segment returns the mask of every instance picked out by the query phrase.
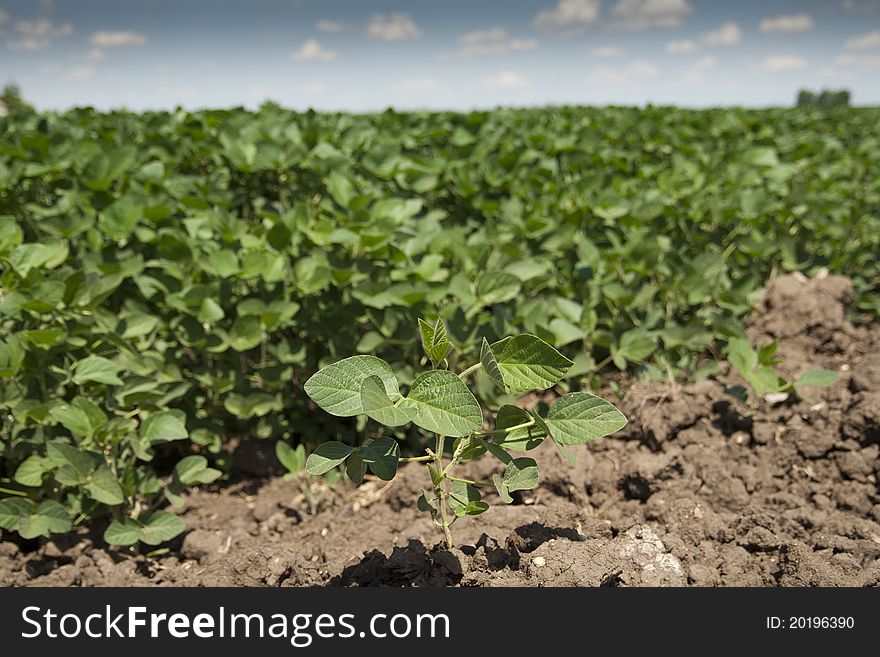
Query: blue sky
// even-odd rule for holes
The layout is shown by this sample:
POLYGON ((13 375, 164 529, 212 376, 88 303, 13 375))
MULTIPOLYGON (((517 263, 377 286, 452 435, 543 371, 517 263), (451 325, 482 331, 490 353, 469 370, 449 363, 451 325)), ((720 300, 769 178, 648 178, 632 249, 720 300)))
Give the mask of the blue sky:
POLYGON ((76 105, 131 108, 256 106, 268 98, 294 108, 364 111, 393 107, 465 109, 501 105, 671 103, 692 106, 741 104, 751 106, 791 104, 798 88, 848 87, 857 104, 880 104, 880 0, 776 0, 727 2, 700 0, 395 0, 0 0, 0 82, 18 81, 28 99, 41 108, 64 108, 76 105))

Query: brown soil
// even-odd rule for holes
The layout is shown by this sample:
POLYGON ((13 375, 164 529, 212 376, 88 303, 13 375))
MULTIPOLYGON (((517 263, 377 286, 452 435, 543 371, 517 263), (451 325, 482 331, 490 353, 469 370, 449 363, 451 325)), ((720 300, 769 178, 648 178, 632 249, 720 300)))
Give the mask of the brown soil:
MULTIPOLYGON (((880 327, 853 327, 843 313, 851 293, 851 283, 835 275, 811 280, 787 275, 772 282, 749 327, 753 341, 779 340, 784 372, 792 377, 809 368, 825 367, 841 373, 837 384, 777 403, 760 400, 752 410, 711 380, 680 388, 651 382, 633 384, 621 405, 631 424, 617 435, 579 449, 577 465, 571 465, 547 444, 535 451, 543 474, 540 488, 518 496, 513 505, 494 504, 486 514, 458 521, 454 529, 462 547, 447 551, 430 547, 439 539, 428 517, 414 508, 426 474, 420 465, 405 466, 393 484, 370 481, 358 488, 317 486, 304 493, 301 483, 263 476, 189 495, 182 513, 190 530, 165 555, 149 558, 106 548, 95 536, 83 534, 27 547, 0 542, 0 585, 219 585, 284 586, 299 585, 624 586, 657 585, 729 586, 880 585, 880 327)), ((255 474, 273 467, 270 445, 243 443, 237 447, 239 462, 255 474)), ((497 464, 489 457, 469 466, 468 476, 487 479, 497 464)))

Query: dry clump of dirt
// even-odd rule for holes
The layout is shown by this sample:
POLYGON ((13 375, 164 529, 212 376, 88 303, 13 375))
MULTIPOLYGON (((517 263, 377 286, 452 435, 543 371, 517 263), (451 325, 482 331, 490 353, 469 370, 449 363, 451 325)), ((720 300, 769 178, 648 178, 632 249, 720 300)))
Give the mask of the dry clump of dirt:
MULTIPOLYGON (((413 504, 424 484, 424 468, 408 464, 391 484, 371 480, 357 488, 315 486, 311 491, 276 477, 258 477, 188 495, 182 514, 189 528, 166 555, 150 558, 110 549, 89 533, 26 545, 0 541, 0 584, 13 585, 449 586, 874 586, 880 581, 880 326, 854 327, 844 313, 852 292, 847 278, 783 276, 771 282, 749 328, 753 342, 779 341, 783 373, 792 377, 816 366, 836 370, 841 378, 835 385, 775 404, 762 400, 751 409, 710 380, 680 388, 658 383, 634 383, 620 404, 631 423, 622 432, 579 449, 577 465, 568 463, 547 443, 534 452, 543 478, 538 489, 517 494, 514 505, 495 505, 480 517, 459 519, 454 528, 461 547, 449 550, 435 548, 438 536, 428 517, 413 504)), ((497 466, 488 458, 469 465, 471 478, 488 478, 497 466)), ((272 465, 263 448, 256 448, 255 474, 272 465)))

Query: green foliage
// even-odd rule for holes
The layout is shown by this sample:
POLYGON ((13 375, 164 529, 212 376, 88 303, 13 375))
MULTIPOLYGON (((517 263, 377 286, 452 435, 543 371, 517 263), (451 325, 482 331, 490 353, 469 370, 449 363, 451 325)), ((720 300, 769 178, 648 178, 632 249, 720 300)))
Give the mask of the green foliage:
POLYGON ((10 114, 26 112, 34 112, 34 107, 23 99, 20 87, 14 83, 7 83, 0 92, 0 107, 10 114))
POLYGON ((284 441, 278 441, 276 444, 276 455, 279 461, 289 471, 283 476, 287 480, 291 480, 299 473, 304 470, 306 463, 306 455, 305 446, 301 444, 294 448, 284 441))
MULTIPOLYGON (((539 481, 537 462, 527 457, 514 458, 509 452, 535 449, 548 434, 559 446, 580 444, 614 433, 626 425, 626 417, 610 403, 588 392, 571 392, 558 398, 545 417, 505 404, 497 411, 495 430, 483 430, 483 409, 465 382, 470 374, 483 369, 486 376, 507 392, 541 391, 556 386, 573 364, 542 339, 530 334, 520 334, 489 345, 484 338, 481 361, 457 374, 447 369, 433 369, 417 375, 405 395, 399 391, 397 378, 388 364, 372 356, 349 357, 322 368, 305 383, 307 394, 325 411, 364 414, 390 428, 409 422, 437 435, 433 449, 425 449, 425 455, 401 458, 398 443, 392 436, 382 436, 355 447, 336 440, 321 443, 306 461, 306 470, 313 475, 323 475, 342 465, 352 481, 360 482, 367 470, 386 482, 394 478, 401 460, 426 463, 433 491, 425 490, 418 500, 418 508, 431 514, 435 524, 443 530, 447 545, 452 546, 451 525, 457 517, 480 514, 489 508, 478 488, 494 486, 503 503, 513 502, 512 492, 534 489, 539 481), (503 475, 495 474, 490 482, 473 482, 453 476, 455 465, 479 457, 488 451, 504 463, 503 475), (457 438, 446 461, 446 437, 457 438), (354 391, 360 383, 361 399, 355 399, 354 391), (403 411, 404 423, 401 419, 394 411, 403 411)), ((432 325, 420 319, 418 326, 426 352, 435 368, 450 355, 446 346, 432 356, 436 335, 448 335, 442 319, 432 325)))
POLYGON ((850 104, 851 95, 850 91, 845 89, 835 90, 831 90, 825 89, 818 93, 804 89, 798 91, 797 100, 797 107, 822 107, 827 108, 848 107, 850 104))
POLYGON ((731 338, 728 345, 728 358, 730 363, 750 387, 756 396, 761 397, 814 387, 823 387, 831 385, 838 380, 837 373, 822 369, 813 369, 805 371, 795 381, 789 381, 778 373, 775 366, 784 361, 777 354, 777 345, 775 341, 761 347, 756 351, 752 348, 748 341, 742 338, 731 338))
MULTIPOLYGON (((743 333, 739 324, 770 272, 831 270, 854 279, 857 310, 874 316, 879 308, 880 250, 878 110, 837 108, 683 110, 668 108, 559 108, 460 113, 384 113, 364 116, 290 112, 268 104, 255 113, 237 109, 135 114, 78 109, 63 113, 11 112, 0 120, 0 493, 4 531, 65 531, 56 503, 69 523, 122 521, 147 526, 145 511, 180 496, 176 464, 190 455, 212 459, 228 436, 252 436, 311 450, 325 437, 347 441, 367 415, 400 438, 411 424, 462 434, 463 455, 488 449, 467 436, 478 421, 473 402, 451 379, 424 378, 405 406, 400 389, 413 390, 422 353, 443 370, 481 361, 477 396, 497 409, 526 387, 559 383, 562 390, 578 389, 612 366, 655 378, 699 369, 708 351, 743 333), (311 373, 354 353, 355 365, 302 387, 311 373), (441 413, 431 405, 440 387, 457 406, 441 413), (332 408, 330 414, 314 413, 312 391, 332 408)), ((528 429, 511 429, 509 449, 525 449, 551 432, 536 419, 528 429)), ((359 452, 350 472, 369 471, 365 456, 359 452)))

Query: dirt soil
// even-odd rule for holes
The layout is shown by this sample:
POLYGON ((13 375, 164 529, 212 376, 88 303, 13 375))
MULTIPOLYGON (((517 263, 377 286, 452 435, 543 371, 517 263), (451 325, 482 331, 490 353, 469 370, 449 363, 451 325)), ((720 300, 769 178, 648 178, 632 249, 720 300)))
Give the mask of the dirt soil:
MULTIPOLYGON (((543 482, 507 507, 495 499, 487 514, 459 520, 454 527, 460 547, 449 551, 433 547, 439 538, 428 517, 414 508, 426 474, 420 465, 407 465, 392 484, 372 480, 357 488, 317 486, 304 495, 300 483, 265 474, 277 471, 271 444, 240 443, 236 463, 253 476, 233 484, 192 492, 181 512, 189 529, 167 554, 156 557, 137 556, 102 545, 99 532, 22 545, 0 541, 0 584, 58 586, 95 585, 367 586, 371 585, 550 586, 807 586, 875 586, 880 582, 880 326, 854 327, 844 313, 852 292, 849 280, 832 275, 811 280, 795 275, 774 279, 752 319, 749 336, 759 343, 779 339, 783 373, 792 376, 818 366, 839 372, 837 384, 778 402, 760 401, 754 411, 711 380, 683 387, 654 383, 633 384, 620 405, 631 422, 621 433, 578 449, 577 465, 570 465, 547 443, 536 451, 543 482)), ((488 457, 470 466, 466 476, 487 479, 498 463, 488 457)))

